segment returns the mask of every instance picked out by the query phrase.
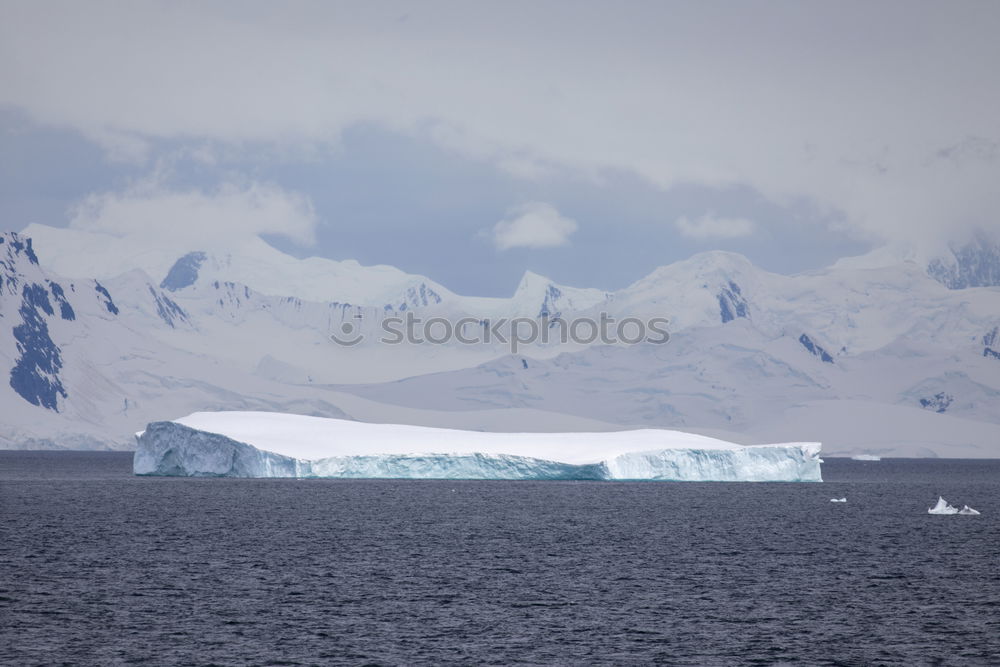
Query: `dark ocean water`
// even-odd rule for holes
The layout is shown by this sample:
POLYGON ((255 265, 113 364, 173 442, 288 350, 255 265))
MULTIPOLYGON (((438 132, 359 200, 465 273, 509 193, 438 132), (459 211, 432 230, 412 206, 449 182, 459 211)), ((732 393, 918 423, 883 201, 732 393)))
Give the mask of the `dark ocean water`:
POLYGON ((1000 664, 1000 462, 907 460, 872 462, 827 460, 822 484, 253 480, 133 478, 128 454, 0 452, 0 662, 13 665, 58 664, 636 664, 719 665, 784 663, 846 665, 1000 664), (982 510, 982 517, 930 516, 925 511, 939 496, 982 510))

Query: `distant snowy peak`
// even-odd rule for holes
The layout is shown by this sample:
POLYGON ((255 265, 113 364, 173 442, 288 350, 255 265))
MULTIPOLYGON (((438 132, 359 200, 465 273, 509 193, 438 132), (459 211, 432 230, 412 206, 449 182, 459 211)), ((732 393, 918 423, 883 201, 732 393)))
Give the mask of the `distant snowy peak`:
POLYGON ((830 268, 834 270, 856 271, 895 268, 908 265, 920 267, 927 275, 948 288, 954 290, 975 287, 991 287, 1000 286, 1000 235, 979 230, 966 241, 947 245, 919 248, 911 244, 897 243, 879 247, 864 255, 840 259, 830 268))
POLYGON ((670 318, 672 330, 696 326, 708 326, 727 323, 737 319, 752 319, 754 310, 753 299, 766 290, 762 286, 780 278, 755 267, 743 255, 718 251, 697 254, 689 259, 660 267, 628 287, 614 294, 613 299, 616 312, 631 315, 660 316, 670 318))
POLYGON ((913 245, 904 243, 895 243, 881 246, 861 255, 838 259, 829 269, 836 271, 858 271, 883 269, 909 263, 913 263, 925 266, 927 262, 926 254, 919 251, 913 245))
POLYGON ((107 279, 138 269, 157 279, 160 290, 180 295, 199 286, 206 287, 217 283, 243 285, 262 295, 397 311, 439 307, 487 318, 550 315, 587 309, 606 300, 609 295, 601 290, 566 287, 532 272, 526 272, 513 297, 507 299, 459 296, 427 277, 408 273, 387 265, 364 266, 353 260, 339 261, 316 257, 298 259, 277 250, 259 238, 244 240, 227 247, 190 248, 174 245, 168 240, 152 248, 135 246, 133 241, 108 234, 31 224, 23 234, 33 236, 44 249, 41 263, 63 275, 93 277, 107 279))
POLYGON ((0 357, 11 362, 8 383, 12 390, 26 402, 57 413, 69 395, 63 379, 64 356, 60 341, 69 338, 66 334, 77 329, 79 315, 109 318, 118 315, 118 310, 106 289, 97 280, 81 281, 77 284, 47 273, 39 264, 31 239, 15 233, 0 233, 0 316, 6 324, 0 339, 0 357))
POLYGON ((316 257, 298 259, 275 249, 260 238, 241 240, 225 247, 189 248, 168 240, 139 246, 134 240, 109 234, 31 224, 24 229, 23 236, 31 236, 44 251, 41 258, 42 264, 63 275, 106 279, 139 269, 158 280, 162 289, 177 292, 199 283, 230 282, 245 285, 263 294, 284 297, 290 296, 310 301, 347 303, 363 306, 399 308, 415 308, 441 303, 455 297, 450 291, 426 277, 406 273, 394 267, 383 265, 365 266, 353 260, 339 261, 316 257))
POLYGON ((313 302, 335 302, 367 307, 405 309, 437 304, 452 296, 446 288, 423 276, 408 274, 394 267, 383 265, 364 266, 353 260, 339 261, 316 257, 298 259, 278 251, 260 239, 254 239, 229 252, 208 252, 203 259, 196 255, 186 260, 190 266, 199 261, 197 280, 203 284, 216 281, 243 284, 263 294, 285 297, 290 296, 313 302))
POLYGON ((60 228, 34 223, 25 227, 20 236, 32 238, 40 262, 46 269, 65 277, 107 279, 137 268, 156 278, 164 276, 180 255, 190 250, 172 247, 170 243, 157 243, 139 247, 127 239, 109 234, 66 228, 60 228))
POLYGON ((198 279, 199 269, 207 258, 206 252, 201 251, 193 251, 182 256, 176 261, 160 284, 161 288, 171 291, 176 291, 193 285, 198 279))
POLYGON ((31 238, 12 232, 2 232, 0 235, 0 245, 4 245, 0 252, 0 256, 3 257, 2 263, 5 269, 13 269, 16 263, 20 262, 22 258, 33 264, 38 265, 38 259, 34 251, 31 238))
POLYGON ((33 250, 31 239, 23 237, 15 233, 0 233, 0 297, 7 296, 19 296, 26 273, 40 275, 37 258, 33 250), (29 265, 33 265, 33 270, 27 271, 29 265))
POLYGON ((563 286, 530 271, 525 273, 511 299, 500 299, 460 296, 426 277, 405 273, 389 266, 363 266, 352 260, 338 262, 316 258, 275 262, 266 268, 261 264, 256 265, 271 276, 270 287, 261 288, 262 282, 249 272, 244 258, 234 255, 191 251, 178 258, 160 285, 164 290, 183 291, 193 287, 224 284, 246 286, 258 293, 271 296, 292 297, 305 301, 363 308, 377 308, 398 313, 419 309, 440 307, 486 318, 502 316, 555 317, 564 312, 584 310, 607 300, 608 294, 600 290, 563 286), (294 274, 300 270, 313 278, 294 274))
POLYGON ((863 255, 839 259, 829 269, 833 271, 871 271, 891 269, 898 271, 900 267, 915 267, 949 289, 965 289, 969 287, 1000 287, 1000 237, 979 231, 967 242, 920 249, 910 244, 900 243, 883 246, 863 255))
MULTIPOLYGON (((745 256, 723 251, 706 252, 659 268, 624 289, 612 293, 560 285, 534 272, 526 272, 510 298, 461 296, 423 276, 406 273, 393 267, 317 258, 298 259, 279 251, 258 238, 242 241, 231 248, 129 248, 127 240, 103 234, 29 225, 47 240, 31 246, 22 234, 17 242, 25 258, 30 251, 42 265, 64 275, 89 275, 72 271, 85 265, 104 268, 92 274, 107 284, 105 277, 139 269, 152 278, 115 283, 111 293, 121 292, 127 304, 137 304, 171 328, 193 326, 189 313, 221 315, 229 322, 242 322, 248 312, 268 312, 290 326, 311 326, 328 332, 337 327, 376 328, 380 319, 415 309, 445 317, 475 317, 482 321, 518 317, 576 318, 607 313, 621 321, 631 317, 668 319, 671 333, 697 327, 750 325, 771 338, 789 337, 821 361, 879 349, 906 335, 949 341, 980 339, 995 323, 995 296, 987 291, 954 304, 948 290, 927 274, 927 264, 906 249, 897 247, 840 262, 828 269, 791 276, 773 274, 754 266, 745 256)), ((977 276, 987 275, 984 261, 977 276)))
POLYGON ((719 251, 711 251, 697 254, 688 259, 659 267, 643 278, 631 285, 621 292, 636 294, 644 294, 682 289, 698 289, 715 291, 724 287, 737 294, 757 285, 760 277, 766 273, 752 264, 746 257, 735 253, 719 251))
POLYGON ((556 284, 548 278, 526 270, 512 298, 512 310, 521 316, 557 318, 564 313, 585 310, 602 303, 609 298, 609 294, 598 289, 574 288, 556 284))
MULTIPOLYGON (((160 284, 161 288, 178 293, 198 285, 204 286, 235 285, 250 288, 259 293, 277 297, 288 297, 310 301, 383 308, 387 310, 405 310, 430 306, 441 303, 446 290, 426 279, 400 272, 381 284, 373 280, 362 290, 358 288, 365 283, 364 276, 374 271, 380 271, 374 278, 385 277, 381 267, 364 267, 354 262, 334 262, 330 260, 321 260, 335 266, 328 265, 330 285, 321 291, 298 283, 292 273, 281 271, 290 267, 274 264, 269 267, 259 262, 255 263, 270 280, 255 279, 247 270, 245 256, 191 251, 178 258, 160 284)), ((292 260, 299 263, 309 260, 292 260)))
MULTIPOLYGON (((26 292, 38 289, 45 291, 51 296, 52 301, 64 311, 71 310, 67 297, 67 291, 72 292, 76 289, 71 283, 51 275, 41 266, 35 253, 31 239, 14 232, 0 232, 0 297, 22 297, 26 292)), ((0 315, 5 314, 0 309, 0 315)), ((70 316, 65 319, 74 319, 70 316)))
POLYGON ((952 247, 949 255, 932 259, 928 264, 927 269, 929 275, 951 289, 962 289, 972 287, 985 287, 1000 286, 1000 238, 980 232, 966 244, 952 247))

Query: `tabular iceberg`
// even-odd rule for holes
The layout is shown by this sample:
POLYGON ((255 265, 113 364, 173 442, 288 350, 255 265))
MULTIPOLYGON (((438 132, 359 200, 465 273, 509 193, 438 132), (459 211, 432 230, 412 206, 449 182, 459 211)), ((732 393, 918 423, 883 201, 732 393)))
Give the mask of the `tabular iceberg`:
POLYGON ((796 443, 744 446, 694 434, 658 429, 648 429, 597 433, 492 433, 390 424, 372 424, 344 420, 264 412, 199 412, 174 421, 154 422, 137 435, 138 445, 133 464, 136 475, 186 476, 551 480, 789 481, 821 481, 820 443, 796 443))

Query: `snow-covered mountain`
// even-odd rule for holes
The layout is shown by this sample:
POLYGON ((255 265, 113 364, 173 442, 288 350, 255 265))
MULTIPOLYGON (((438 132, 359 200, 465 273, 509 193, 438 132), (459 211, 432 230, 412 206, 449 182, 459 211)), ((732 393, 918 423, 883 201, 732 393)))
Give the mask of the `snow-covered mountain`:
POLYGON ((165 412, 182 411, 190 406, 214 405, 216 409, 243 402, 264 410, 277 403, 291 410, 313 412, 319 415, 341 416, 340 410, 322 399, 268 382, 206 356, 194 354, 162 342, 170 332, 195 332, 190 316, 143 273, 134 271, 106 284, 93 279, 66 279, 41 268, 31 240, 13 233, 0 236, 0 363, 8 370, 8 384, 0 394, 3 418, 0 443, 8 447, 106 448, 128 446, 135 428, 165 412))
POLYGON ((968 287, 991 286, 1000 286, 1000 240, 980 231, 967 244, 950 247, 950 253, 942 257, 933 258, 928 265, 928 273, 937 280, 951 289, 963 289, 968 287))
POLYGON ((439 302, 450 294, 445 288, 422 276, 409 275, 391 266, 363 266, 354 261, 337 261, 316 257, 297 259, 277 250, 259 238, 255 237, 222 247, 188 248, 167 242, 138 246, 133 239, 104 233, 50 227, 31 223, 22 233, 44 249, 40 259, 47 268, 63 275, 85 275, 105 280, 137 268, 154 277, 163 289, 174 291, 195 284, 209 284, 217 281, 240 283, 267 295, 290 296, 313 301, 339 301, 356 305, 381 306, 387 305, 417 307, 439 302))
POLYGON ((127 447, 144 424, 206 409, 251 409, 488 430, 605 430, 630 426, 678 428, 746 443, 786 440, 822 440, 827 453, 876 453, 894 455, 1000 456, 1000 287, 944 285, 922 262, 876 258, 839 262, 829 269, 792 276, 771 274, 732 253, 709 252, 661 268, 619 292, 569 288, 528 272, 509 300, 460 296, 426 278, 387 267, 363 267, 354 262, 291 258, 260 241, 228 252, 190 248, 123 249, 104 235, 30 226, 34 239, 11 233, 0 237, 0 359, 11 381, 0 393, 2 446, 127 447), (667 345, 528 344, 512 356, 506 344, 387 344, 376 342, 385 319, 410 314, 468 320, 473 329, 501 317, 598 318, 602 313, 614 317, 668 317, 672 339, 667 345), (329 336, 346 328, 365 339, 352 347, 332 343, 329 336))
POLYGON ((138 268, 107 280, 67 279, 41 266, 32 239, 15 233, 0 234, 0 365, 9 381, 0 388, 0 446, 8 448, 131 448, 134 434, 148 423, 196 410, 245 409, 283 411, 316 416, 352 417, 375 422, 402 420, 409 423, 486 430, 599 431, 617 428, 597 420, 535 410, 479 411, 452 414, 408 411, 320 387, 312 380, 327 375, 339 381, 356 376, 367 381, 482 362, 490 356, 484 350, 446 363, 434 355, 414 359, 413 350, 350 350, 329 342, 329 326, 360 310, 354 307, 263 295, 236 283, 192 285, 184 292, 171 292, 138 268))
POLYGON ((86 276, 104 280, 138 269, 156 278, 159 287, 169 292, 226 283, 238 284, 266 296, 291 297, 305 301, 382 309, 403 310, 443 305, 449 308, 494 317, 536 316, 541 311, 577 310, 601 301, 606 295, 598 290, 570 288, 556 285, 544 277, 527 272, 512 299, 503 299, 459 296, 427 277, 407 273, 387 265, 364 266, 353 260, 339 261, 316 257, 297 259, 279 251, 257 237, 221 247, 192 249, 168 243, 137 246, 134 240, 105 233, 56 228, 32 223, 21 233, 42 248, 41 261, 46 268, 62 275, 86 276))

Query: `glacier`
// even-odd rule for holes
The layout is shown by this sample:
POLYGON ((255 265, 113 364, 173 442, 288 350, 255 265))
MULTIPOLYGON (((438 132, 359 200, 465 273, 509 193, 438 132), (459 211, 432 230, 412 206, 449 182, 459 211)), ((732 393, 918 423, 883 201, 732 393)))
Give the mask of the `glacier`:
POLYGON ((657 429, 646 429, 591 433, 497 433, 391 424, 379 424, 280 413, 227 411, 223 412, 199 412, 177 420, 153 422, 138 434, 133 466, 135 475, 215 477, 365 478, 539 480, 780 481, 821 481, 820 443, 810 442, 744 446, 696 434, 657 429))

